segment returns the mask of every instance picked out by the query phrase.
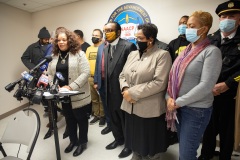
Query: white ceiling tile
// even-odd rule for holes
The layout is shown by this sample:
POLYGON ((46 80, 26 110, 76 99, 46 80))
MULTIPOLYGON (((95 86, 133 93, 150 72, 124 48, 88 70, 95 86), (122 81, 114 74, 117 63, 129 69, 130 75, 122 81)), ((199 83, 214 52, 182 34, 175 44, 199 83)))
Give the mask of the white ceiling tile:
POLYGON ((43 5, 41 6, 36 8, 32 8, 27 11, 30 12, 35 12, 43 10, 50 8, 52 8, 52 6, 47 5, 43 5))
POLYGON ((10 0, 0 0, 0 2, 2 2, 4 3, 10 0))
POLYGON ((13 6, 17 8, 24 9, 22 10, 27 10, 32 8, 36 8, 41 6, 43 5, 36 2, 34 2, 27 0, 10 0, 5 3, 12 6, 13 6))
POLYGON ((39 11, 53 7, 54 7, 66 4, 71 3, 78 1, 82 1, 80 0, 0 0, 0 2, 7 4, 13 7, 17 8, 30 12, 35 12, 39 11))
POLYGON ((68 1, 70 0, 60 0, 56 2, 49 2, 48 5, 51 6, 58 6, 70 3, 73 3, 68 1))
POLYGON ((37 2, 43 4, 56 3, 54 2, 62 1, 60 0, 31 0, 29 1, 37 2))

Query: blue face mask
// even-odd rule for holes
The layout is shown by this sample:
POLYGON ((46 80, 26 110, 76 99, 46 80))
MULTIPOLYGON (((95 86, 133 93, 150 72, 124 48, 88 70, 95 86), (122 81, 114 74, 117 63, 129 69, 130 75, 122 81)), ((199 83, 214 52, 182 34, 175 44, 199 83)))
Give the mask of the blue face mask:
POLYGON ((186 31, 186 37, 187 41, 188 41, 192 43, 196 42, 196 41, 201 37, 197 35, 197 31, 200 29, 191 28, 187 28, 186 31))
POLYGON ((186 32, 187 25, 186 24, 182 24, 178 26, 178 31, 180 35, 184 35, 186 32))
POLYGON ((235 28, 235 26, 236 20, 230 19, 226 19, 221 21, 220 20, 219 27, 222 32, 230 32, 234 30, 235 28))

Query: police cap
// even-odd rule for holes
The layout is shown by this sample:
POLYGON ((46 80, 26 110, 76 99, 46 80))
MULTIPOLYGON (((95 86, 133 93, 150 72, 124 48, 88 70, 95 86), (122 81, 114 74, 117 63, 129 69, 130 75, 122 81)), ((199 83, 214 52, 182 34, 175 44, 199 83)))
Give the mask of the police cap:
POLYGON ((230 0, 232 1, 228 1, 218 5, 219 6, 215 9, 217 10, 215 11, 218 16, 222 16, 220 15, 224 13, 235 12, 240 12, 240 1, 234 0, 230 0))

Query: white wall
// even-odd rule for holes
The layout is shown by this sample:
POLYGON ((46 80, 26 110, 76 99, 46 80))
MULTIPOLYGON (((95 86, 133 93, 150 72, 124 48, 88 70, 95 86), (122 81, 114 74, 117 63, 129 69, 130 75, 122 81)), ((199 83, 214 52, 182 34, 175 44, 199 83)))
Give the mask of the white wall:
MULTIPOLYGON (((22 54, 26 48, 32 41, 32 27, 31 14, 29 13, 0 3, 0 64, 1 72, 0 79, 1 77, 0 84, 0 115, 26 103, 26 100, 22 101, 22 104, 13 97, 15 90, 9 93, 3 88, 11 82, 13 82, 21 77, 20 73, 26 69, 22 64, 20 58, 22 54)), ((17 89, 18 85, 14 88, 17 89)))
POLYGON ((0 83, 0 115, 20 105, 12 96, 14 92, 10 93, 6 92, 4 88, 9 82, 12 82, 20 77, 20 73, 26 69, 20 60, 22 54, 28 45, 36 41, 37 41, 37 35, 40 29, 45 25, 50 32, 61 26, 65 27, 71 30, 80 29, 84 32, 85 38, 87 42, 91 43, 91 38, 92 30, 96 28, 102 29, 103 25, 107 22, 111 14, 116 8, 125 3, 135 3, 141 5, 149 14, 152 23, 156 24, 159 30, 158 39, 167 43, 178 36, 177 27, 179 19, 183 15, 190 15, 193 11, 200 10, 207 11, 211 13, 214 19, 213 27, 210 31, 210 33, 218 29, 218 17, 215 13, 216 6, 226 0, 216 0, 212 1, 206 0, 141 0, 133 0, 129 1, 125 0, 119 0, 115 1, 111 0, 85 0, 49 9, 37 12, 31 14, 5 5, 0 3, 0 35, 1 61, 0 66, 4 72, 4 76, 0 83))
POLYGON ((109 0, 82 0, 84 1, 77 2, 62 6, 34 13, 33 16, 33 28, 34 32, 38 32, 39 28, 41 28, 43 24, 47 26, 50 30, 54 30, 58 27, 63 26, 71 30, 80 29, 84 32, 85 38, 87 42, 91 43, 91 38, 92 30, 96 28, 102 29, 103 25, 107 22, 109 17, 114 10, 121 5, 125 3, 135 3, 141 5, 148 13, 151 19, 152 23, 156 24, 159 30, 158 38, 162 41, 167 43, 178 36, 177 28, 179 19, 183 15, 190 15, 193 11, 200 10, 207 11, 211 13, 214 18, 214 23, 211 32, 216 31, 218 24, 218 17, 215 13, 215 10, 218 4, 224 2, 224 0, 217 0, 213 1, 205 0, 190 0, 192 1, 186 0, 133 0, 129 1, 125 0, 119 0, 115 1, 109 0))

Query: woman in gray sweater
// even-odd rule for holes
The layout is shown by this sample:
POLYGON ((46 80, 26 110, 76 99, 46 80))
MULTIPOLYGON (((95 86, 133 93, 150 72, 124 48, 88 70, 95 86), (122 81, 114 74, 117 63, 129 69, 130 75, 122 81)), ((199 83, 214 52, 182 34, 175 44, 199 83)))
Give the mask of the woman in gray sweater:
POLYGON ((213 19, 210 13, 201 11, 195 11, 190 17, 187 23, 186 37, 189 42, 191 42, 175 61, 170 72, 169 77, 167 101, 167 109, 168 107, 167 117, 168 127, 173 130, 177 129, 179 141, 179 156, 180 160, 197 160, 197 152, 202 136, 211 117, 213 98, 212 90, 219 76, 222 63, 221 53, 219 49, 211 44, 207 37, 207 34, 211 27, 213 19))

